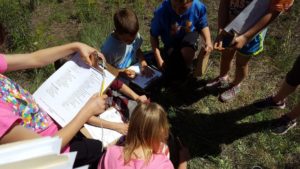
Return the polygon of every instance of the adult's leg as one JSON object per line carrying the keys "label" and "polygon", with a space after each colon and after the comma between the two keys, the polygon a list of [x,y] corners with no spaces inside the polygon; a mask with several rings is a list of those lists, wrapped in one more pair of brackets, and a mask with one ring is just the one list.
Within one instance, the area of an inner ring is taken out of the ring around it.
{"label": "adult's leg", "polygon": [[284,102],[284,99],[290,94],[295,91],[297,87],[300,83],[300,75],[299,77],[300,69],[300,56],[299,56],[294,64],[292,69],[287,73],[285,80],[282,85],[280,89],[273,98],[273,101],[276,103]]}
{"label": "adult's leg", "polygon": [[300,103],[298,103],[298,105],[290,112],[285,115],[287,116],[292,120],[293,120],[299,117],[300,115]]}
{"label": "adult's leg", "polygon": [[297,86],[293,86],[289,85],[286,81],[284,81],[279,90],[273,97],[273,101],[276,103],[283,103],[286,97],[287,97],[296,90]]}

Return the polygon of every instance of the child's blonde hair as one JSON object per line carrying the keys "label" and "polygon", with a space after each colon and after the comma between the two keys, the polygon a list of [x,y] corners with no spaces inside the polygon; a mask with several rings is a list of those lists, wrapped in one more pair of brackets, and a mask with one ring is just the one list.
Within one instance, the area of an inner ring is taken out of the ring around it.
{"label": "child's blonde hair", "polygon": [[169,132],[169,126],[166,113],[160,105],[156,103],[150,103],[146,104],[141,104],[137,106],[132,115],[130,121],[128,132],[125,143],[124,150],[124,161],[127,165],[130,161],[135,149],[141,146],[143,148],[145,155],[146,163],[148,163],[151,158],[153,153],[157,153],[159,147],[161,142],[165,142],[168,136]]}

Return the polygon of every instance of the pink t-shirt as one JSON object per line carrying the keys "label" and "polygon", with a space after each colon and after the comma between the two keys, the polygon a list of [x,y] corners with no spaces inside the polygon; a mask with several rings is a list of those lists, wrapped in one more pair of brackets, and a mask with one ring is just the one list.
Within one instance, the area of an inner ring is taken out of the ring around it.
{"label": "pink t-shirt", "polygon": [[[11,128],[15,124],[23,125],[25,127],[34,131],[42,136],[53,136],[57,133],[60,128],[49,116],[48,114],[39,109],[33,98],[29,92],[23,89],[17,84],[8,78],[1,74],[0,75],[0,97],[1,95],[0,102],[0,138],[4,136]],[[7,63],[5,59],[3,54],[0,54],[0,73],[6,72],[7,68]],[[61,152],[69,152],[69,148],[68,146]],[[27,102],[25,106],[23,102]]]}
{"label": "pink t-shirt", "polygon": [[14,114],[12,110],[13,110],[12,106],[1,101],[0,102],[0,138],[2,138],[2,136],[6,134],[9,129],[16,123],[20,123],[21,119]]}
{"label": "pink t-shirt", "polygon": [[98,169],[174,169],[174,168],[171,162],[168,158],[168,157],[162,154],[154,154],[148,164],[147,166],[144,161],[144,160],[135,159],[130,161],[128,165],[124,165],[123,151],[123,147],[121,146],[112,146],[108,148],[106,152],[102,157],[98,165]]}
{"label": "pink t-shirt", "polygon": [[7,69],[7,63],[5,59],[3,54],[0,53],[0,73],[2,73],[6,71]]}

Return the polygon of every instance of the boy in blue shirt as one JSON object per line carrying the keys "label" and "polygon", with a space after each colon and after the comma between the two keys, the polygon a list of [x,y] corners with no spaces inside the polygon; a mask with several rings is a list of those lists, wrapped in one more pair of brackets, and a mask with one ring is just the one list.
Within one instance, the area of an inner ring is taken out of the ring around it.
{"label": "boy in blue shirt", "polygon": [[119,71],[124,73],[126,77],[131,78],[135,78],[135,72],[133,71],[127,70],[128,67],[140,61],[141,72],[147,75],[151,74],[151,69],[148,69],[147,64],[145,60],[142,52],[140,48],[142,44],[143,40],[138,32],[139,28],[139,24],[138,19],[136,15],[133,11],[123,8],[125,9],[121,9],[114,14],[114,23],[115,29],[106,40],[101,48],[101,52],[103,53],[105,57],[107,62],[119,70]]}
{"label": "boy in blue shirt", "polygon": [[[210,32],[207,21],[206,8],[199,0],[164,0],[154,13],[154,16],[151,23],[151,28],[150,32],[152,49],[159,69],[164,70],[167,68],[171,70],[171,72],[177,71],[183,67],[186,67],[188,71],[191,69],[192,63],[194,59],[198,58],[200,62],[204,59],[208,59],[209,54],[213,48],[211,40]],[[164,52],[165,53],[161,54],[159,48],[159,36],[164,44]],[[199,55],[195,57],[195,53],[199,47],[197,46],[204,47],[205,50],[199,53]],[[204,42],[205,43],[201,43],[202,37]],[[205,44],[205,46],[201,46],[201,44]],[[201,73],[197,75],[202,75]]]}

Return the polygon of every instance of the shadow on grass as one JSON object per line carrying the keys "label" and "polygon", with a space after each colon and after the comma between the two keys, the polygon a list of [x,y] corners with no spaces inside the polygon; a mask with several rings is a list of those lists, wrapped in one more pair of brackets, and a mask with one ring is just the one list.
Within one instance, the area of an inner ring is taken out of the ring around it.
{"label": "shadow on grass", "polygon": [[213,112],[210,114],[195,113],[195,110],[191,109],[189,106],[209,95],[214,95],[216,96],[224,90],[208,90],[204,88],[205,82],[200,80],[198,83],[186,84],[181,86],[175,86],[175,88],[170,88],[162,92],[156,92],[152,93],[153,101],[160,103],[169,112],[169,120],[171,124],[172,132],[173,133],[178,136],[189,149],[192,157],[205,157],[210,155],[215,156],[220,154],[222,150],[222,145],[231,143],[236,140],[251,134],[270,129],[272,124],[276,123],[278,119],[256,122],[248,122],[240,123],[239,121],[248,116],[255,115],[261,111],[252,104],[225,112]]}
{"label": "shadow on grass", "polygon": [[180,136],[180,137],[189,148],[191,153],[192,157],[204,157],[208,155],[217,155],[221,152],[221,148],[222,144],[229,144],[238,139],[253,133],[259,132],[270,128],[273,123],[277,121],[277,119],[265,121],[248,123],[239,123],[237,122],[248,116],[250,116],[260,112],[260,110],[256,109],[253,104],[226,112],[217,112],[210,114],[195,114],[190,110],[182,110],[176,109],[176,117],[170,119],[170,123],[172,124],[172,128],[173,132]]}
{"label": "shadow on grass", "polygon": [[222,91],[218,90],[208,90],[204,87],[206,83],[206,81],[201,80],[199,81],[193,81],[181,82],[184,84],[173,84],[173,86],[164,87],[165,90],[162,92],[157,91],[157,90],[161,89],[159,88],[151,94],[151,96],[152,100],[163,105],[166,110],[171,107],[174,107],[189,106],[197,102],[205,97],[209,95],[214,95],[216,96]]}

